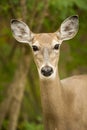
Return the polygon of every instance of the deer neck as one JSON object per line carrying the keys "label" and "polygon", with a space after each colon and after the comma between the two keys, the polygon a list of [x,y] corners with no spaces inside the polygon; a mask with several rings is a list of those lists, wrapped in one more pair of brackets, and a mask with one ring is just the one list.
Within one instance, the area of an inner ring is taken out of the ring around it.
{"label": "deer neck", "polygon": [[49,129],[49,130],[53,129],[54,130],[55,127],[58,123],[59,118],[62,118],[64,113],[64,108],[65,110],[64,105],[63,94],[63,90],[59,77],[58,73],[57,72],[55,79],[49,80],[40,80],[41,95],[41,99],[42,105],[43,113],[45,124],[46,130]]}

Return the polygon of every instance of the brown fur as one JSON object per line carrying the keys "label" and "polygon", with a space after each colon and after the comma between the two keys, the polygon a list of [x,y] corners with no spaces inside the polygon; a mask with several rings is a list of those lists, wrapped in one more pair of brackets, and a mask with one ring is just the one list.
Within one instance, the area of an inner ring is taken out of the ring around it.
{"label": "brown fur", "polygon": [[42,104],[43,112],[45,127],[46,130],[87,130],[87,101],[85,100],[87,97],[87,84],[86,79],[87,81],[87,75],[83,75],[79,76],[75,76],[68,78],[64,79],[60,81],[58,77],[57,78],[54,82],[54,80],[50,81],[51,80],[45,81],[41,81],[41,94]]}
{"label": "brown fur", "polygon": [[[54,49],[54,46],[57,44],[61,45],[62,41],[71,39],[75,36],[78,30],[79,21],[78,20],[78,16],[72,16],[68,18],[61,24],[61,25],[58,31],[54,33],[48,33],[36,34],[32,33],[26,24],[21,21],[16,20],[12,20],[11,24],[12,32],[13,30],[13,35],[17,41],[28,43],[31,47],[31,49],[33,45],[37,47],[38,51],[33,52],[34,57],[37,67],[39,74],[40,79],[41,99],[43,113],[45,130],[87,130],[87,100],[86,102],[87,94],[87,75],[80,75],[71,77],[61,80],[60,79],[58,73],[58,68],[57,64],[59,60],[59,56],[60,48],[57,50]],[[47,77],[43,76],[42,72],[41,74],[41,69],[44,67],[48,66],[53,70],[51,76]],[[21,28],[17,27],[20,26]],[[34,51],[33,48],[32,51]]]}
{"label": "brown fur", "polygon": [[[87,98],[87,75],[77,76],[70,77],[62,80],[60,82],[60,79],[58,73],[56,75],[56,79],[48,80],[43,80],[40,79],[41,97],[42,106],[44,119],[45,130],[86,130],[87,128],[87,103],[85,99]],[[36,36],[36,37],[41,46],[41,48],[47,47],[50,48],[50,43],[52,43],[52,39],[54,39],[56,40],[57,38],[55,34],[50,34],[50,37],[49,34],[41,34],[37,35]],[[35,58],[36,64],[37,64],[38,57],[39,55],[39,60],[42,59],[43,53],[42,55],[40,50],[40,54],[36,55]],[[53,59],[59,59],[58,58],[59,53],[58,53],[55,58],[53,56]],[[50,62],[53,63],[52,57]],[[43,62],[40,62],[43,64],[44,60]],[[52,52],[51,53],[52,55]],[[40,65],[41,67],[41,64]]]}

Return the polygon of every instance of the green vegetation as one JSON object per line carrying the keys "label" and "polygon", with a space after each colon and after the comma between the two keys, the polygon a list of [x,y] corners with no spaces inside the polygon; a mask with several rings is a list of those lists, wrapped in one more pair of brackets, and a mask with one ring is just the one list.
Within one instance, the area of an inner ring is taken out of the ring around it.
{"label": "green vegetation", "polygon": [[[11,96],[10,99],[12,98],[11,103],[7,102],[3,108],[3,105],[2,105],[5,100],[10,98],[9,97],[8,90],[12,84],[14,87],[11,88],[16,88],[13,84],[14,81],[19,83],[18,79],[20,78],[22,74],[26,73],[26,77],[23,77],[21,81],[25,78],[28,79],[27,80],[25,84],[25,80],[23,83],[25,87],[23,94],[23,97],[19,100],[21,105],[18,116],[17,122],[18,122],[17,126],[17,130],[43,130],[42,120],[42,116],[40,98],[40,94],[39,81],[36,67],[33,61],[30,48],[25,44],[18,44],[14,39],[11,32],[10,25],[10,20],[15,18],[18,19],[24,20],[29,26],[32,31],[37,33],[42,32],[53,32],[57,30],[63,20],[69,16],[77,14],[78,15],[79,15],[80,24],[79,31],[76,37],[70,41],[66,41],[62,44],[61,49],[59,68],[60,72],[60,77],[63,78],[74,74],[78,74],[87,73],[87,0],[70,0],[72,1],[66,0],[42,0],[44,1],[38,0],[0,0],[0,104],[1,102],[0,111],[0,123],[3,117],[2,129],[0,130],[8,130],[8,124],[12,124],[9,120],[12,118],[10,112],[11,114],[12,103],[14,102],[14,98],[15,96]],[[21,63],[26,63],[26,60],[23,59],[25,55],[25,50],[27,50],[29,54],[29,66],[21,69],[17,69],[20,68]],[[19,70],[20,74],[16,79],[15,77],[15,73]],[[19,95],[19,92],[17,88],[16,96],[17,95]],[[9,104],[8,111],[6,108],[8,105],[6,104]],[[24,73],[20,72],[20,70],[24,70]],[[19,86],[20,85],[16,85],[18,88]],[[26,71],[27,67],[29,69]],[[4,118],[2,115],[4,115],[5,114]],[[11,94],[12,90],[10,93]]]}

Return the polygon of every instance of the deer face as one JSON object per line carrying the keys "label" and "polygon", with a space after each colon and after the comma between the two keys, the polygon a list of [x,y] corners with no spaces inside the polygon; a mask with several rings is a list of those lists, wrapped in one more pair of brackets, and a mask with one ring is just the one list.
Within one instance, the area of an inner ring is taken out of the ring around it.
{"label": "deer face", "polygon": [[34,55],[34,57],[39,73],[40,77],[49,77],[54,75],[56,71],[57,65],[59,54],[59,49],[61,42],[62,41],[59,41],[56,34],[54,33],[44,33],[40,34],[36,34],[33,40],[32,46],[32,50]]}
{"label": "deer face", "polygon": [[56,74],[57,70],[57,65],[59,58],[59,52],[60,46],[63,40],[68,40],[74,37],[76,34],[78,30],[78,17],[76,16],[72,16],[68,18],[61,24],[59,30],[54,33],[47,33],[35,34],[31,32],[29,28],[24,22],[16,20],[12,20],[11,23],[11,30],[12,28],[13,35],[17,41],[25,43],[27,43],[31,46],[34,57],[35,63],[36,63],[40,78],[54,78]]}

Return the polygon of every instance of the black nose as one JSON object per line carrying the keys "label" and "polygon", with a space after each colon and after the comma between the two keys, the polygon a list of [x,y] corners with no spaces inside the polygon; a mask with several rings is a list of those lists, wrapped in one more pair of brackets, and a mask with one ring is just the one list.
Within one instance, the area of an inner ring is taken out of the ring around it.
{"label": "black nose", "polygon": [[44,76],[48,77],[49,76],[53,73],[53,71],[52,67],[48,66],[44,66],[43,68],[42,66],[41,72]]}

